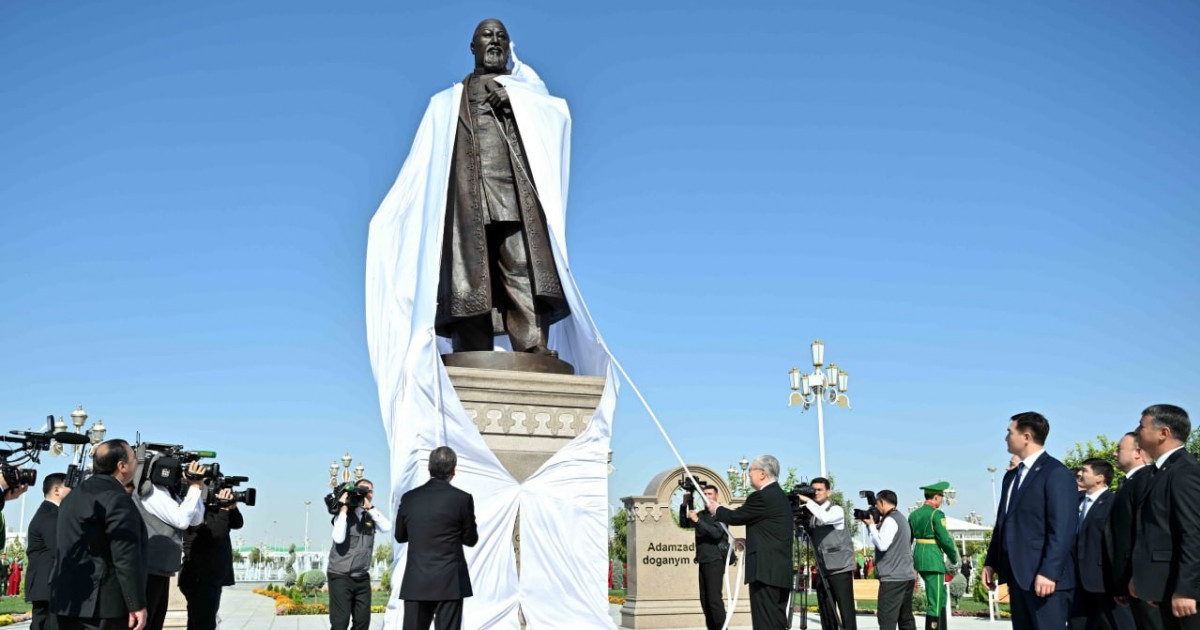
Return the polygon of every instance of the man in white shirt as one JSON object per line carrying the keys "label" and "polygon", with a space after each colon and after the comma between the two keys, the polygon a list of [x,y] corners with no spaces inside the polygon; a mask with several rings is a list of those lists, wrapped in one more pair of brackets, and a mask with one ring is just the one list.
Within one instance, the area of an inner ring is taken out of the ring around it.
{"label": "man in white shirt", "polygon": [[877,617],[880,630],[916,630],[916,625],[912,607],[912,600],[915,583],[913,558],[911,550],[912,542],[911,529],[907,520],[896,509],[898,498],[892,490],[882,490],[877,493],[876,505],[882,521],[877,526],[872,515],[862,521],[867,527],[870,540],[876,549],[875,571],[880,583],[878,596]]}
{"label": "man in white shirt", "polygon": [[[330,620],[332,630],[346,630],[353,616],[353,630],[368,630],[370,619],[371,591],[369,569],[372,561],[375,532],[389,533],[393,525],[384,513],[373,505],[373,483],[364,479],[357,482],[354,489],[344,489],[337,500],[342,504],[333,521],[332,537],[333,545],[329,557],[328,576]],[[361,506],[350,507],[352,494],[364,494]]]}
{"label": "man in white shirt", "polygon": [[810,482],[816,494],[814,499],[800,495],[806,509],[812,513],[812,542],[818,564],[818,605],[823,630],[836,630],[838,613],[841,619],[840,627],[846,630],[857,630],[853,593],[852,572],[856,566],[856,556],[849,532],[845,525],[845,509],[830,499],[831,485],[828,479],[818,476]]}
{"label": "man in white shirt", "polygon": [[[175,457],[153,457],[139,463],[143,466],[150,465],[149,476],[143,477],[139,469],[139,476],[144,482],[132,495],[148,530],[147,553],[148,574],[146,586],[147,604],[147,630],[162,630],[167,611],[170,578],[181,569],[183,533],[190,527],[202,523],[204,514],[204,478],[208,468],[195,461],[190,462],[186,470],[187,491],[182,499],[178,498],[175,489],[180,487],[181,462]],[[144,495],[142,489],[146,486],[150,487]]]}

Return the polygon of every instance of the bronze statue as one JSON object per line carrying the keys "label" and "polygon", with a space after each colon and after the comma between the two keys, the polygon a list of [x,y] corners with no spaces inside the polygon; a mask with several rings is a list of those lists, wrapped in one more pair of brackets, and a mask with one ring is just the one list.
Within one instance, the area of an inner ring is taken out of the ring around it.
{"label": "bronze statue", "polygon": [[507,92],[494,78],[509,73],[510,39],[502,22],[487,18],[476,27],[469,47],[475,58],[475,70],[464,79],[449,182],[436,322],[437,333],[451,338],[455,352],[493,350],[495,335],[507,332],[514,351],[557,356],[547,345],[549,326],[569,314],[551,248],[545,220]]}

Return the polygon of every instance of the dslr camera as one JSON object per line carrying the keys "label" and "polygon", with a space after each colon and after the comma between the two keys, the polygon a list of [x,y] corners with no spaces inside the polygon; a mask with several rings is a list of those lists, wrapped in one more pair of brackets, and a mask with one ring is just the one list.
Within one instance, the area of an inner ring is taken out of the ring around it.
{"label": "dslr camera", "polygon": [[853,509],[853,519],[860,521],[871,519],[874,523],[879,524],[882,520],[882,516],[877,506],[877,502],[875,492],[868,490],[861,490],[859,496],[866,499],[868,506],[866,510]]}
{"label": "dslr camera", "polygon": [[330,514],[335,515],[339,513],[341,505],[341,497],[348,494],[346,504],[349,509],[360,508],[364,506],[367,496],[370,492],[369,488],[365,486],[360,486],[352,482],[347,482],[338,485],[332,492],[324,497],[324,501]]}

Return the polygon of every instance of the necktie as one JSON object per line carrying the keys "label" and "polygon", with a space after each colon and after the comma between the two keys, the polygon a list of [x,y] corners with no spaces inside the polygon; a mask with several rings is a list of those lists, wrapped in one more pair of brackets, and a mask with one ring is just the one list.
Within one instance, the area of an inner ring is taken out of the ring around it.
{"label": "necktie", "polygon": [[1085,519],[1092,500],[1090,496],[1085,496],[1080,506],[1079,517],[1077,528],[1077,534],[1081,529]]}
{"label": "necktie", "polygon": [[1006,512],[1010,511],[1018,495],[1024,472],[1026,467],[1024,462],[1020,462],[1016,470],[1016,475],[1013,481],[1012,488],[1009,495],[1009,499],[1006,508]]}

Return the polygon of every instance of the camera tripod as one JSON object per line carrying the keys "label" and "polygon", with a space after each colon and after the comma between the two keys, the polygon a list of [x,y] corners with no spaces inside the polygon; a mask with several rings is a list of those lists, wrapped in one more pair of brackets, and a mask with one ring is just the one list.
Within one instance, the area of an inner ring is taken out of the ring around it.
{"label": "camera tripod", "polygon": [[[800,630],[808,630],[808,619],[807,615],[809,603],[808,588],[803,587],[811,572],[811,566],[816,566],[820,587],[824,592],[826,602],[834,603],[833,593],[820,562],[816,561],[815,552],[812,542],[811,524],[797,521],[794,524],[794,550],[797,561],[797,569],[792,591],[789,595],[788,608],[787,628],[791,628],[795,611],[794,594],[800,594],[802,612],[799,626]],[[841,630],[844,626],[840,617],[840,611],[836,605],[824,607],[832,610],[821,610],[819,615],[831,614],[833,630]],[[806,558],[805,549],[810,552]]]}

